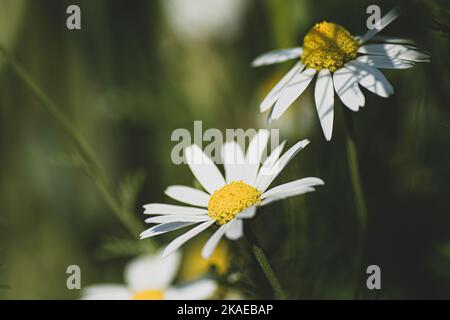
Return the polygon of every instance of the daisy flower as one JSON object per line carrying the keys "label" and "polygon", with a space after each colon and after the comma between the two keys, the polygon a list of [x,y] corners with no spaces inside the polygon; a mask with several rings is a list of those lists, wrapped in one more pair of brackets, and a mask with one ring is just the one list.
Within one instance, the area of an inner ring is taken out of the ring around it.
{"label": "daisy flower", "polygon": [[209,40],[215,38],[227,38],[236,35],[242,25],[244,15],[246,12],[249,2],[248,0],[192,0],[188,1],[182,0],[164,0],[161,4],[170,26],[177,36],[182,40],[188,41],[197,40]]}
{"label": "daisy flower", "polygon": [[150,237],[192,225],[197,225],[171,242],[164,251],[165,256],[171,254],[187,241],[215,224],[219,226],[218,230],[209,238],[202,250],[202,255],[205,259],[211,256],[220,240],[225,235],[228,239],[235,240],[240,238],[243,234],[243,219],[254,218],[257,207],[263,206],[275,201],[313,191],[315,186],[324,184],[322,180],[313,177],[301,179],[277,186],[268,190],[274,179],[278,176],[293,157],[310,142],[306,140],[300,141],[281,156],[284,143],[275,148],[260,166],[263,153],[266,148],[269,137],[269,130],[260,130],[249,143],[248,151],[245,155],[240,147],[235,141],[225,143],[222,148],[222,155],[225,172],[224,178],[214,163],[196,144],[185,149],[186,160],[192,172],[205,191],[186,186],[169,186],[165,192],[170,198],[193,206],[185,206],[155,203],[144,205],[145,214],[158,215],[145,221],[156,225],[141,233],[141,239]]}
{"label": "daisy flower", "polygon": [[200,300],[210,298],[215,292],[217,288],[215,281],[208,279],[197,280],[186,285],[177,287],[170,286],[179,269],[180,263],[180,254],[175,254],[165,258],[162,257],[162,252],[159,252],[154,255],[148,255],[136,258],[129,263],[125,269],[125,279],[126,285],[114,284],[105,284],[89,286],[83,290],[82,299],[87,300],[192,300]]}
{"label": "daisy flower", "polygon": [[377,95],[386,98],[394,93],[393,87],[385,77],[378,69],[404,69],[411,68],[417,62],[429,62],[430,58],[428,54],[418,50],[409,40],[389,37],[381,37],[375,35],[398,17],[398,12],[394,9],[381,19],[374,28],[361,37],[355,37],[342,26],[329,22],[318,23],[308,31],[304,38],[303,47],[293,48],[269,52],[255,59],[252,63],[254,67],[282,62],[292,59],[301,58],[295,65],[278,83],[269,93],[260,105],[260,111],[264,112],[272,108],[268,118],[269,123],[281,117],[288,108],[304,91],[317,74],[314,94],[316,106],[322,129],[327,141],[331,140],[332,135],[334,112],[334,94],[335,90],[344,105],[354,112],[365,105],[365,98],[359,86],[360,85]]}
{"label": "daisy flower", "polygon": [[189,245],[184,248],[183,252],[184,258],[184,263],[181,265],[178,277],[181,281],[189,281],[200,277],[209,273],[213,269],[217,275],[224,276],[229,271],[231,254],[229,246],[225,241],[219,242],[219,243],[214,252],[208,259],[203,259],[201,256],[202,247],[207,239],[207,234],[195,238]]}

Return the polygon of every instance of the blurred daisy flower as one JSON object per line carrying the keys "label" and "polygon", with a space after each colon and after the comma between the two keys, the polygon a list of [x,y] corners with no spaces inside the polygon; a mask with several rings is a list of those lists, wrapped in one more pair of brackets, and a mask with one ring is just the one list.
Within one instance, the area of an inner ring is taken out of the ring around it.
{"label": "blurred daisy flower", "polygon": [[243,294],[239,291],[230,287],[240,279],[240,275],[239,271],[230,273],[231,266],[230,262],[233,257],[228,243],[222,239],[217,246],[213,254],[208,258],[204,260],[201,256],[201,252],[205,242],[208,238],[207,234],[202,234],[192,240],[193,241],[183,248],[183,259],[177,279],[181,281],[192,281],[211,273],[217,276],[227,283],[229,285],[219,287],[216,291],[212,299],[229,300],[239,300],[244,298]]}
{"label": "blurred daisy flower", "polygon": [[178,278],[182,281],[190,281],[197,279],[214,270],[215,273],[219,275],[224,275],[229,270],[230,264],[230,249],[228,245],[225,241],[220,241],[212,255],[207,259],[203,259],[201,256],[201,251],[205,241],[207,240],[207,235],[198,237],[191,243],[183,249],[183,262],[181,265]]}
{"label": "blurred daisy flower", "polygon": [[260,130],[250,142],[247,154],[244,154],[240,146],[235,141],[225,143],[222,149],[222,155],[225,171],[225,179],[213,161],[195,144],[185,149],[186,160],[193,174],[207,192],[186,186],[170,186],[164,193],[175,200],[197,207],[153,203],[145,205],[145,214],[157,215],[146,220],[147,223],[158,224],[141,233],[141,239],[155,236],[171,231],[196,224],[199,224],[172,241],[165,249],[164,256],[168,256],[186,242],[203,231],[215,224],[220,227],[208,240],[202,250],[202,255],[205,259],[211,256],[220,240],[225,235],[228,239],[235,240],[243,236],[243,219],[254,218],[257,207],[266,205],[274,201],[314,191],[314,186],[325,184],[321,179],[311,177],[297,180],[267,190],[273,181],[295,155],[310,142],[306,140],[300,141],[280,157],[285,143],[278,145],[260,166],[261,160],[269,138],[269,130]]}
{"label": "blurred daisy flower", "polygon": [[209,40],[213,38],[226,38],[234,36],[240,28],[242,20],[248,4],[248,0],[192,0],[188,1],[182,0],[164,0],[162,3],[164,11],[170,25],[180,39],[185,40]]}
{"label": "blurred daisy flower", "polygon": [[260,111],[264,112],[272,108],[268,118],[269,123],[280,118],[288,108],[304,91],[317,73],[314,95],[317,109],[323,132],[327,141],[331,141],[332,135],[334,112],[334,90],[346,107],[355,112],[365,105],[365,98],[359,85],[382,97],[388,97],[394,93],[393,87],[378,69],[404,69],[411,68],[417,62],[430,62],[430,56],[416,48],[410,40],[388,37],[377,37],[376,34],[397,18],[398,14],[395,9],[378,21],[375,27],[361,37],[355,37],[343,27],[337,24],[329,22],[318,23],[304,36],[303,47],[293,48],[269,52],[255,59],[251,64],[256,67],[282,62],[292,59],[300,58],[293,68],[275,85],[260,105]]}
{"label": "blurred daisy flower", "polygon": [[82,299],[89,300],[200,300],[210,298],[215,292],[217,288],[215,281],[208,279],[201,279],[187,284],[183,286],[171,286],[180,266],[180,255],[176,253],[164,259],[160,251],[154,255],[142,256],[131,261],[125,268],[125,279],[126,285],[114,284],[91,285],[83,290]]}

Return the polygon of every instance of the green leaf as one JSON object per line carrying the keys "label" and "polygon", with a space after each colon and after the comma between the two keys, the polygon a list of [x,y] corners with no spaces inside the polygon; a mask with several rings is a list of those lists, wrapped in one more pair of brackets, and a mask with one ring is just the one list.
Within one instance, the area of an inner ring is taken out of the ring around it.
{"label": "green leaf", "polygon": [[124,211],[134,211],[137,197],[141,189],[146,176],[145,172],[143,170],[139,170],[134,173],[125,177],[125,178],[119,187],[119,192],[120,204]]}

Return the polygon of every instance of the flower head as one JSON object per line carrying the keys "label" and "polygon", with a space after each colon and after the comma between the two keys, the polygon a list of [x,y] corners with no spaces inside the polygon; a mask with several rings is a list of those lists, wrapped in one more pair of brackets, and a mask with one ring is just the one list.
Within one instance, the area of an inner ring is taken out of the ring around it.
{"label": "flower head", "polygon": [[249,2],[248,0],[192,0],[188,1],[182,0],[164,0],[161,4],[169,25],[181,40],[190,41],[209,40],[215,38],[227,38],[235,36],[242,25],[244,15],[247,9]]}
{"label": "flower head", "polygon": [[369,30],[363,37],[352,36],[350,32],[340,25],[329,22],[321,22],[312,27],[304,37],[303,47],[279,50],[274,51],[264,54],[253,61],[253,66],[259,66],[277,63],[296,58],[301,58],[295,65],[274,87],[260,104],[260,111],[264,112],[272,108],[268,118],[269,122],[279,119],[289,107],[304,91],[317,74],[314,95],[318,114],[326,140],[331,140],[332,136],[334,113],[334,91],[338,95],[344,105],[354,112],[365,105],[365,97],[361,90],[360,85],[377,95],[383,97],[388,97],[394,93],[393,87],[385,77],[378,69],[405,69],[413,67],[416,62],[429,62],[429,55],[416,48],[409,40],[394,38],[376,37],[376,34],[394,20],[398,15],[397,10],[393,10],[380,20],[373,30]]}
{"label": "flower head", "polygon": [[183,253],[183,264],[181,265],[178,277],[181,281],[189,281],[198,278],[207,274],[213,270],[217,274],[222,276],[229,271],[231,256],[230,248],[227,242],[223,241],[220,241],[213,254],[207,259],[202,259],[201,254],[202,248],[204,244],[208,239],[206,234],[195,238],[189,245],[184,248]]}
{"label": "flower head", "polygon": [[83,290],[83,294],[82,298],[86,300],[173,300],[200,299],[205,299],[211,297],[217,288],[217,284],[213,280],[207,279],[203,279],[191,282],[183,286],[170,286],[178,271],[180,264],[180,254],[175,254],[165,258],[162,257],[162,252],[159,252],[154,255],[148,255],[136,258],[129,263],[125,269],[125,279],[126,285],[116,284],[106,284],[90,286]]}
{"label": "flower head", "polygon": [[189,167],[205,191],[186,186],[171,186],[166,190],[166,194],[175,200],[189,204],[197,207],[153,203],[144,206],[146,214],[157,215],[146,220],[146,222],[156,224],[141,234],[141,238],[151,237],[188,226],[197,225],[171,242],[165,250],[164,255],[169,255],[190,239],[215,224],[219,227],[203,248],[202,257],[209,258],[224,235],[229,239],[236,240],[243,236],[243,219],[255,217],[256,208],[278,200],[314,191],[314,186],[324,184],[321,179],[311,177],[297,180],[267,190],[274,180],[294,156],[310,142],[306,140],[300,141],[281,156],[284,143],[275,148],[271,154],[262,162],[263,153],[266,148],[269,137],[269,130],[260,130],[251,141],[245,155],[237,142],[227,142],[222,149],[222,156],[225,169],[225,178],[209,157],[196,145],[186,148],[185,152]]}
{"label": "flower head", "polygon": [[260,203],[261,192],[254,187],[240,180],[241,181],[234,181],[222,187],[213,193],[210,198],[208,204],[208,215],[215,220],[217,224],[222,225],[227,223],[234,219],[237,214],[248,208]]}
{"label": "flower head", "polygon": [[343,65],[357,56],[357,51],[359,47],[358,41],[343,27],[337,24],[323,21],[325,22],[316,24],[305,36],[303,46],[303,53],[301,57],[301,62],[308,68],[312,68],[318,70],[327,69],[333,72],[342,67]]}

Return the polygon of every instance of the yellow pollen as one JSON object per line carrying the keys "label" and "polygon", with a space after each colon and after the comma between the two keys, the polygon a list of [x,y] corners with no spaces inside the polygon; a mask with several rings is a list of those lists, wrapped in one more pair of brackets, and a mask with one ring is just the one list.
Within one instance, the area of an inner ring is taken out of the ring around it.
{"label": "yellow pollen", "polygon": [[304,38],[303,49],[301,60],[304,65],[308,68],[313,68],[320,71],[322,69],[327,69],[333,72],[342,67],[347,62],[357,57],[357,52],[359,45],[356,39],[343,27],[337,24],[323,21],[325,22],[318,23],[312,28],[308,32]]}
{"label": "yellow pollen", "polygon": [[208,205],[208,215],[212,218],[216,220],[217,224],[222,225],[227,223],[234,219],[237,214],[254,205],[260,202],[261,192],[254,187],[245,183],[242,181],[234,181],[224,186],[213,193],[210,198]]}
{"label": "yellow pollen", "polygon": [[131,298],[134,300],[163,300],[164,298],[164,292],[159,290],[147,290],[143,291],[140,291],[134,294],[135,295]]}

